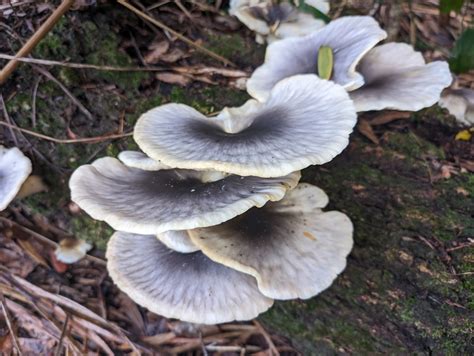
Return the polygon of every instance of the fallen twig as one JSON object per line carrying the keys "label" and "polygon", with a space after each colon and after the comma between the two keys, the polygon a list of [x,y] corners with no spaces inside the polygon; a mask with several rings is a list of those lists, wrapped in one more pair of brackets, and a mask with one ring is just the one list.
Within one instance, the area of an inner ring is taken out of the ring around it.
{"label": "fallen twig", "polygon": [[[46,35],[66,12],[67,12],[74,2],[74,0],[64,0],[61,4],[51,15],[40,27],[34,34],[23,46],[17,53],[16,56],[21,57],[27,56]],[[0,72],[0,85],[4,83],[6,80],[17,67],[20,62],[15,59],[11,59]]]}
{"label": "fallen twig", "polygon": [[11,319],[8,312],[7,307],[3,293],[0,296],[1,300],[0,301],[5,320],[6,323],[13,341],[13,343],[17,351],[20,356],[23,355],[22,351],[20,347],[19,342],[15,333],[14,332],[11,322]]}
{"label": "fallen twig", "polygon": [[3,121],[0,121],[0,125],[2,125],[24,133],[46,140],[60,144],[65,144],[88,143],[96,143],[112,139],[117,139],[132,136],[134,132],[128,132],[120,134],[116,134],[94,137],[87,138],[67,139],[60,139],[38,133],[27,129],[21,128]]}
{"label": "fallen twig", "polygon": [[143,12],[132,5],[125,0],[117,0],[119,3],[145,20],[150,22],[156,26],[162,29],[171,33],[184,42],[211,57],[220,61],[226,65],[237,67],[234,63],[227,59],[209,50],[195,42],[189,39],[180,33],[174,30],[166,25]]}

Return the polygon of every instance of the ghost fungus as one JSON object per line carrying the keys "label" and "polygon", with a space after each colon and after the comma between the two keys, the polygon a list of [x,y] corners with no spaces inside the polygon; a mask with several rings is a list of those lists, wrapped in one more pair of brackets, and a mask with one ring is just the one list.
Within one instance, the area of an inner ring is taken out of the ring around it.
{"label": "ghost fungus", "polygon": [[172,167],[201,170],[210,169],[243,176],[275,177],[282,176],[315,164],[322,164],[331,160],[347,146],[349,136],[356,122],[356,113],[346,91],[332,82],[320,79],[314,75],[300,75],[282,80],[272,89],[270,97],[264,104],[254,100],[246,103],[241,110],[237,108],[224,110],[222,114],[214,117],[206,117],[192,108],[181,104],[167,104],[153,109],[142,115],[135,126],[134,137],[141,149],[150,157]]}
{"label": "ghost fungus", "polygon": [[[256,39],[258,43],[263,43],[265,39],[269,43],[279,39],[305,35],[314,31],[324,26],[324,21],[316,18],[311,14],[300,11],[294,5],[287,1],[277,2],[266,0],[232,0],[230,3],[229,13],[237,18],[246,26],[257,34]],[[308,0],[306,4],[324,13],[329,12],[329,5],[328,1],[320,0]]]}
{"label": "ghost fungus", "polygon": [[116,232],[111,238],[108,244],[106,256],[108,261],[107,267],[114,282],[133,300],[151,311],[169,318],[177,318],[184,321],[208,324],[222,323],[237,320],[248,320],[267,310],[274,302],[260,293],[253,277],[214,262],[200,252],[182,254],[169,249],[160,242],[155,236],[137,235],[120,232]]}
{"label": "ghost fungus", "polygon": [[135,151],[123,151],[118,154],[118,159],[128,167],[136,168],[149,171],[155,171],[160,170],[169,169],[172,168],[158,161],[153,160],[141,152]]}
{"label": "ghost fungus", "polygon": [[267,100],[273,87],[282,79],[300,74],[316,73],[318,66],[318,52],[321,47],[330,47],[334,54],[334,68],[331,80],[349,90],[353,90],[363,85],[364,81],[362,75],[356,72],[356,67],[360,60],[369,50],[386,37],[386,34],[372,17],[364,16],[352,16],[350,17],[343,17],[330,22],[327,26],[304,37],[290,38],[275,42],[267,47],[264,64],[254,71],[247,83],[247,90],[250,95],[260,101]]}
{"label": "ghost fungus", "polygon": [[[243,177],[232,175],[216,181],[210,181],[208,173],[186,170],[170,170],[148,171],[126,166],[116,159],[107,157],[96,160],[93,164],[79,167],[72,175],[69,183],[72,200],[95,219],[104,221],[117,230],[140,234],[157,234],[170,230],[181,230],[218,224],[239,215],[254,206],[263,206],[267,201],[282,199],[287,190],[295,187],[301,175],[298,171],[284,177],[265,179],[257,177]],[[200,180],[201,174],[207,182]]]}
{"label": "ghost fungus", "polygon": [[4,210],[15,197],[20,190],[22,185],[30,174],[32,170],[31,162],[18,148],[14,147],[9,149],[0,145],[0,211]]}
{"label": "ghost fungus", "polygon": [[85,241],[80,239],[72,238],[66,238],[61,240],[59,244],[54,253],[58,261],[68,264],[74,263],[78,261],[84,257],[88,251],[92,249],[92,245]]}
{"label": "ghost fungus", "polygon": [[444,92],[439,102],[440,106],[447,109],[451,115],[455,116],[455,117],[461,124],[466,125],[474,125],[474,90],[466,88],[462,88],[460,89],[449,89]]}
{"label": "ghost fungus", "polygon": [[363,111],[389,109],[413,111],[417,111],[434,104],[439,100],[442,90],[451,84],[452,78],[447,62],[437,61],[426,64],[421,53],[415,51],[410,45],[403,43],[389,43],[375,47],[369,51],[362,59],[356,69],[362,74],[365,82],[363,86],[351,92],[350,95],[358,112]]}
{"label": "ghost fungus", "polygon": [[353,243],[352,237],[353,229],[350,219],[344,214],[337,211],[324,212],[320,210],[328,204],[328,198],[322,190],[314,186],[303,183],[288,193],[282,201],[270,203],[259,209],[253,209],[231,220],[216,226],[191,230],[189,232],[192,241],[206,255],[213,260],[234,269],[254,276],[257,280],[259,290],[268,297],[275,299],[309,298],[329,287],[337,276],[346,267],[346,258],[351,250]]}
{"label": "ghost fungus", "polygon": [[158,234],[157,237],[165,246],[172,250],[182,253],[189,253],[199,251],[198,247],[192,243],[187,230],[183,230],[179,231],[168,231]]}
{"label": "ghost fungus", "polygon": [[341,18],[331,22],[328,26],[305,37],[286,39],[268,46],[264,64],[256,69],[247,83],[247,89],[250,95],[261,101],[267,100],[271,89],[278,81],[294,75],[306,73],[318,73],[321,77],[326,74],[318,72],[320,53],[323,49],[331,48],[334,57],[331,80],[343,86],[348,91],[357,111],[363,111],[388,109],[417,111],[438,102],[442,90],[450,84],[452,79],[447,62],[438,61],[426,64],[421,54],[405,43],[389,43],[372,48],[380,41],[386,37],[386,33],[381,29],[373,18],[355,16]]}

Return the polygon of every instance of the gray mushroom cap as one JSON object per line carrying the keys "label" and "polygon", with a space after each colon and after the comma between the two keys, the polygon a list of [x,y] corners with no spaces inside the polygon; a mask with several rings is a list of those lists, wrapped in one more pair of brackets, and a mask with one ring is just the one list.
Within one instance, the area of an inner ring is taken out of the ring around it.
{"label": "gray mushroom cap", "polygon": [[240,108],[226,109],[216,117],[206,117],[192,108],[181,104],[167,104],[153,109],[142,115],[135,126],[134,137],[141,149],[150,157],[167,165],[179,168],[200,170],[211,169],[243,176],[276,177],[285,175],[304,168],[310,165],[326,163],[340,153],[348,144],[348,138],[356,122],[356,115],[353,104],[345,90],[332,82],[320,79],[315,75],[297,75],[280,81],[272,90],[269,99],[264,103],[250,101]]}
{"label": "gray mushroom cap", "polygon": [[32,170],[31,162],[17,147],[10,148],[6,148],[0,144],[0,211],[4,210],[15,197],[20,190],[21,186],[30,174]]}
{"label": "gray mushroom cap", "polygon": [[356,66],[364,55],[380,41],[386,37],[386,32],[382,30],[374,19],[368,16],[350,16],[334,20],[321,29],[303,37],[288,38],[271,44],[267,47],[264,64],[255,70],[247,83],[247,90],[250,95],[260,101],[267,100],[273,87],[282,79],[299,74],[316,73],[317,67],[318,53],[321,46],[329,46],[334,52],[334,66],[332,80],[349,91],[361,87],[364,82],[362,75],[356,72]]}
{"label": "gray mushroom cap", "polygon": [[155,236],[137,235],[121,232],[116,232],[109,241],[106,254],[108,270],[114,282],[133,300],[153,312],[169,318],[175,318],[192,323],[213,324],[227,322],[235,320],[248,320],[267,310],[274,302],[260,293],[253,277],[214,262],[200,252],[182,254],[171,250],[164,246]]}
{"label": "gray mushroom cap", "polygon": [[436,61],[426,64],[422,54],[414,50],[412,46],[404,43],[388,43],[376,47],[369,51],[362,59],[357,67],[357,71],[361,73],[365,82],[363,86],[351,92],[350,96],[358,112],[363,111],[389,109],[415,111],[434,105],[440,99],[441,91],[452,83],[452,77],[447,62]]}
{"label": "gray mushroom cap", "polygon": [[199,251],[198,247],[192,243],[187,230],[182,230],[178,231],[166,231],[157,235],[157,238],[168,248],[177,252],[184,253],[189,253]]}
{"label": "gray mushroom cap", "polygon": [[461,88],[459,89],[449,89],[444,92],[439,102],[440,106],[447,109],[451,115],[455,116],[455,117],[461,124],[466,125],[474,125],[474,90],[466,88]]}
{"label": "gray mushroom cap", "polygon": [[352,238],[353,228],[351,221],[345,214],[337,211],[324,212],[320,210],[329,202],[327,196],[321,189],[303,182],[287,194],[283,200],[275,203],[270,203],[259,209],[252,209],[242,215],[220,225],[190,230],[189,234],[194,244],[200,248],[203,253],[213,260],[234,269],[254,276],[257,280],[259,290],[268,297],[275,299],[309,298],[329,287],[337,276],[346,267],[346,258],[352,248],[353,242]]}
{"label": "gray mushroom cap", "polygon": [[[95,219],[105,221],[115,229],[121,231],[144,234],[157,234],[170,230],[181,230],[218,224],[242,213],[254,206],[263,206],[267,201],[282,199],[287,190],[296,186],[301,174],[296,172],[284,177],[268,179],[253,177],[228,176],[220,180],[204,183],[199,179],[199,172],[183,170],[146,171],[125,166],[115,158],[100,158],[92,164],[79,167],[72,175],[69,183],[72,200]],[[205,177],[207,172],[201,172]]]}

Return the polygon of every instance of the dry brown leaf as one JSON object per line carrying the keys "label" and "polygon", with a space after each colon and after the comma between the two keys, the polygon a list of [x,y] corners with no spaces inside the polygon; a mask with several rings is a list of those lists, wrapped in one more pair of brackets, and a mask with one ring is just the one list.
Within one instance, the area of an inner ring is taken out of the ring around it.
{"label": "dry brown leaf", "polygon": [[168,52],[161,55],[160,60],[160,61],[168,63],[173,63],[183,58],[184,58],[188,57],[187,53],[182,50],[178,48],[173,48]]}
{"label": "dry brown leaf", "polygon": [[30,241],[26,240],[18,239],[17,242],[31,258],[37,263],[42,265],[48,269],[50,268],[48,263],[32,244]]}
{"label": "dry brown leaf", "polygon": [[379,140],[378,138],[373,131],[371,124],[366,120],[364,119],[359,119],[358,126],[357,124],[358,131],[372,142],[375,144],[379,145]]}
{"label": "dry brown leaf", "polygon": [[21,199],[37,193],[44,192],[48,191],[48,188],[40,176],[34,175],[30,175],[22,185],[16,197],[16,198]]}
{"label": "dry brown leaf", "polygon": [[378,115],[370,120],[370,125],[374,126],[386,124],[395,120],[402,119],[407,119],[411,117],[411,113],[409,112],[398,111],[395,111],[391,112],[383,112]]}
{"label": "dry brown leaf", "polygon": [[189,85],[192,80],[188,77],[183,75],[169,72],[165,72],[161,73],[158,73],[156,76],[157,79],[163,82],[170,84],[174,84],[182,86],[186,86]]}
{"label": "dry brown leaf", "polygon": [[169,48],[169,42],[165,40],[153,43],[149,46],[150,52],[149,52],[145,55],[144,60],[147,64],[155,64],[159,61],[161,56],[167,52]]}
{"label": "dry brown leaf", "polygon": [[141,338],[142,340],[143,341],[149,344],[157,347],[167,343],[176,337],[176,334],[173,332],[169,332],[167,333],[163,333],[151,336],[145,336]]}

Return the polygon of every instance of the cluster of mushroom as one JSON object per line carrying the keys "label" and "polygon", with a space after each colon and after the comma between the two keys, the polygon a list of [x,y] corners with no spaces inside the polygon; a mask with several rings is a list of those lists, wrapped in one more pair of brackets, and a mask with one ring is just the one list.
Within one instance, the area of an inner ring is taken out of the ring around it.
{"label": "cluster of mushroom", "polygon": [[326,24],[323,20],[315,18],[312,14],[304,12],[298,9],[302,5],[316,10],[325,15],[329,12],[329,0],[300,0],[286,1],[264,0],[230,0],[229,13],[236,17],[250,29],[256,33],[256,42],[262,44],[266,42],[270,43],[283,38],[305,35],[323,27]]}
{"label": "cluster of mushroom", "polygon": [[352,246],[352,224],[347,216],[337,211],[322,212],[329,200],[323,190],[308,184],[298,184],[301,169],[313,164],[322,164],[332,159],[345,148],[356,120],[356,112],[347,92],[340,86],[312,75],[302,75],[283,80],[273,88],[266,103],[251,100],[239,108],[225,108],[218,116],[208,117],[185,105],[166,104],[144,113],[135,126],[134,139],[144,153],[127,151],[120,153],[117,159],[108,157],[99,159],[90,165],[81,166],[73,174],[70,181],[72,200],[94,218],[108,223],[117,231],[110,240],[107,248],[108,270],[114,282],[136,302],[161,315],[197,323],[216,323],[253,318],[270,307],[275,299],[309,298],[327,288],[343,269]]}
{"label": "cluster of mushroom", "polygon": [[385,109],[417,110],[438,102],[441,91],[452,82],[447,64],[443,62],[425,63],[422,56],[406,44],[392,43],[373,47],[387,35],[371,17],[346,17],[334,21],[309,35],[276,41],[268,47],[264,64],[254,72],[247,84],[248,93],[254,98],[237,108],[224,108],[217,116],[207,117],[186,105],[168,104],[157,107],[142,115],[135,126],[134,138],[142,152],[122,152],[117,159],[103,158],[76,170],[70,180],[72,199],[93,218],[107,222],[117,231],[110,240],[107,249],[108,269],[115,283],[138,303],[161,315],[199,323],[216,323],[253,318],[270,307],[274,299],[308,298],[326,289],[343,269],[352,246],[352,224],[347,216],[338,211],[322,212],[329,200],[322,190],[309,184],[298,184],[301,169],[330,161],[345,148],[360,111]]}

